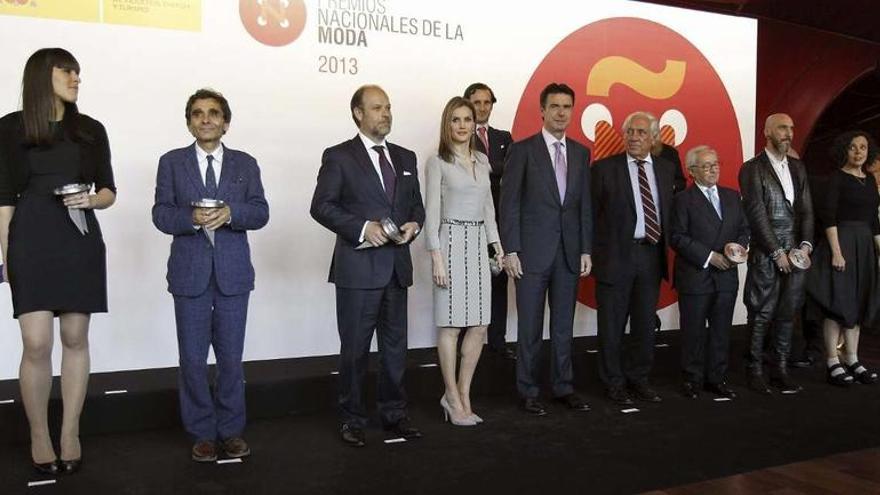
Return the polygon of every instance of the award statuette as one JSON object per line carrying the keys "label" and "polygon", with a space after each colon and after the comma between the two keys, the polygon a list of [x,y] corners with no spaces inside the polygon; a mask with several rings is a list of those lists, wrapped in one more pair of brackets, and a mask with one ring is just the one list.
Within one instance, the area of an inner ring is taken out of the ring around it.
{"label": "award statuette", "polygon": [[727,259],[732,262],[736,264],[741,264],[747,260],[747,249],[740,244],[731,242],[725,245],[724,250],[724,254]]}
{"label": "award statuette", "polygon": [[[379,222],[386,236],[394,242],[398,244],[401,244],[405,241],[401,231],[391,218],[387,217],[380,220]],[[373,247],[373,246],[370,242],[365,240],[354,249],[358,250],[365,249]]]}
{"label": "award statuette", "polygon": [[[222,208],[226,206],[225,202],[221,200],[209,198],[205,198],[191,202],[191,206],[195,208],[216,209]],[[215,232],[202,226],[202,230],[213,247],[214,244]]]}
{"label": "award statuette", "polygon": [[[70,195],[90,191],[91,187],[91,184],[78,183],[70,183],[54,189],[54,194],[63,198]],[[68,207],[68,213],[71,220],[83,236],[89,232],[85,216],[85,212],[80,208],[76,208]]]}
{"label": "award statuette", "polygon": [[798,270],[802,270],[801,271],[809,269],[811,265],[811,261],[809,257],[806,252],[799,248],[792,248],[787,255],[791,264]]}

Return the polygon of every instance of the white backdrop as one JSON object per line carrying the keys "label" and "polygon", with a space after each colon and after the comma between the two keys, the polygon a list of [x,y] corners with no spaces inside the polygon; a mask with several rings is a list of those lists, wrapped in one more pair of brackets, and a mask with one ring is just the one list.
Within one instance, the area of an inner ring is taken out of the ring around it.
{"label": "white backdrop", "polygon": [[[521,93],[541,59],[566,35],[596,20],[612,17],[645,18],[664,25],[686,37],[711,63],[730,95],[739,124],[744,156],[752,155],[754,128],[756,22],[620,0],[597,1],[557,0],[551,3],[525,2],[508,12],[498,8],[508,2],[378,0],[388,15],[441,20],[441,37],[366,31],[367,47],[318,43],[318,8],[336,8],[352,2],[306,1],[306,29],[295,42],[279,48],[258,43],[244,30],[237,1],[203,1],[201,31],[187,31],[0,15],[0,66],[0,115],[19,109],[21,73],[26,58],[39,47],[60,46],[70,50],[82,64],[80,110],[104,122],[109,134],[118,189],[117,205],[98,214],[108,251],[109,313],[92,317],[91,346],[94,372],[176,366],[177,356],[172,300],[166,290],[165,265],[171,239],[153,228],[150,217],[157,160],[163,152],[192,143],[183,116],[185,100],[196,89],[207,85],[223,92],[231,103],[233,118],[225,144],[252,153],[260,163],[271,215],[267,228],[250,234],[257,283],[251,298],[245,356],[249,360],[337,354],[334,287],[326,282],[334,237],[311,219],[308,211],[322,150],[356,134],[348,106],[351,93],[362,83],[379,83],[391,97],[394,124],[389,140],[415,150],[423,162],[436,148],[440,112],[447,99],[478,79],[491,85],[499,99],[491,119],[495,127],[511,128]],[[436,333],[432,324],[430,265],[421,239],[412,245],[416,283],[410,291],[409,345],[413,348],[434,346]],[[13,318],[8,283],[0,288],[0,379],[16,377],[21,347],[18,324]],[[358,74],[319,73],[319,56],[358,58]],[[575,335],[595,334],[595,311],[579,304]],[[679,327],[674,305],[661,311],[664,327]],[[511,299],[508,340],[515,339],[515,313]],[[446,22],[453,33],[459,24],[463,39],[446,39]],[[56,374],[61,363],[57,345],[54,360]],[[737,308],[737,320],[742,321],[742,307]]]}

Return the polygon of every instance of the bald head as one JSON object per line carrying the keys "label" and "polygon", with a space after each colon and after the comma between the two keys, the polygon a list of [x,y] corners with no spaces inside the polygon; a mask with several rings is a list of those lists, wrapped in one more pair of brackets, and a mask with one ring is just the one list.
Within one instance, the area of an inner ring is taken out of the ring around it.
{"label": "bald head", "polygon": [[765,122],[764,133],[767,143],[768,148],[780,156],[785,156],[789,151],[793,137],[794,127],[794,123],[789,115],[782,113],[777,113],[768,116]]}

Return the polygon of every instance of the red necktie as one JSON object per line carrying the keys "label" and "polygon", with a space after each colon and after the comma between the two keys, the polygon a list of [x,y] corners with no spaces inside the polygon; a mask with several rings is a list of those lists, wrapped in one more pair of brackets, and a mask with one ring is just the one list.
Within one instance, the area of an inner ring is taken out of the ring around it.
{"label": "red necktie", "polygon": [[488,155],[489,149],[488,141],[486,131],[487,133],[486,127],[481,126],[477,128],[477,133],[480,140],[484,148],[485,153]]}

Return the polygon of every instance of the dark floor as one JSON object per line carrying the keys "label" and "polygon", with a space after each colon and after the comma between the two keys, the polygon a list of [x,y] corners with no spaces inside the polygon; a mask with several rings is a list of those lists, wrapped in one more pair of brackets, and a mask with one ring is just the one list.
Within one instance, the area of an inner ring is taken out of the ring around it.
{"label": "dark floor", "polygon": [[[297,493],[535,493],[558,492],[619,494],[666,488],[839,453],[880,446],[880,385],[836,389],[825,384],[822,368],[792,371],[806,389],[801,395],[764,397],[745,391],[740,362],[743,330],[735,331],[730,380],[741,396],[730,402],[715,402],[707,394],[692,402],[678,395],[678,332],[663,332],[657,354],[654,382],[664,398],[663,404],[639,404],[640,412],[625,414],[603,398],[596,374],[595,339],[578,339],[574,365],[579,387],[594,408],[588,413],[573,413],[553,404],[547,417],[531,418],[515,407],[512,364],[487,354],[481,362],[474,393],[475,410],[487,421],[482,426],[466,428],[444,425],[437,401],[442,391],[438,368],[418,366],[435,361],[433,350],[411,352],[413,363],[407,374],[412,420],[426,433],[423,440],[385,445],[379,428],[369,429],[367,448],[354,450],[339,443],[333,405],[332,359],[248,364],[248,400],[251,419],[246,435],[254,454],[242,464],[197,465],[188,460],[189,443],[177,425],[173,375],[169,370],[143,378],[143,395],[102,396],[96,385],[125,379],[126,373],[94,378],[84,417],[84,469],[73,477],[59,478],[55,484],[28,488],[27,483],[36,479],[29,468],[26,435],[8,425],[22,421],[19,403],[0,408],[0,454],[0,493],[168,494]],[[863,337],[863,361],[880,369],[877,337]],[[0,383],[0,395],[13,392],[9,383]],[[279,372],[297,366],[302,376]]]}

